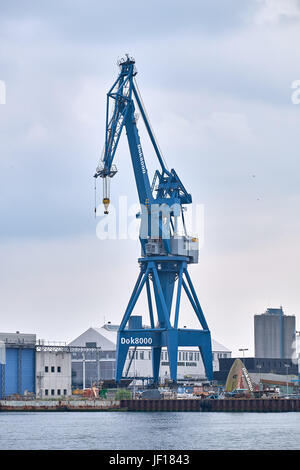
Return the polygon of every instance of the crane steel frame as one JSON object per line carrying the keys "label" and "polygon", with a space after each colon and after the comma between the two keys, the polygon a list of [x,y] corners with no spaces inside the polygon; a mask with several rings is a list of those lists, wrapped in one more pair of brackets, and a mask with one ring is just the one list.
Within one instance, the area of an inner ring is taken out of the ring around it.
{"label": "crane steel frame", "polygon": [[[199,347],[208,381],[213,379],[211,335],[195,290],[186,266],[193,261],[191,257],[174,254],[171,243],[177,236],[177,218],[180,214],[186,233],[183,210],[183,204],[191,204],[192,198],[183,185],[174,169],[169,171],[166,167],[142,102],[135,80],[136,71],[134,58],[127,56],[119,62],[120,74],[107,94],[105,145],[101,163],[97,168],[94,178],[101,177],[105,180],[112,177],[117,172],[113,162],[120,137],[125,126],[141,209],[139,216],[141,220],[140,240],[142,251],[142,257],[138,259],[140,272],[119,328],[117,338],[116,365],[116,382],[120,382],[128,352],[130,347],[146,346],[152,348],[153,383],[158,383],[162,347],[166,347],[168,351],[171,381],[177,383],[177,365],[178,347]],[[135,101],[141,114],[160,166],[160,171],[156,169],[152,185],[150,185],[147,169],[136,123]],[[150,328],[132,328],[129,321],[136,303],[144,288],[146,288]],[[178,328],[182,288],[183,288],[200,324],[202,329]],[[159,248],[158,254],[147,252],[147,243],[153,240],[154,231],[158,232],[154,240]],[[176,281],[177,287],[174,321],[171,322],[172,305]],[[153,304],[153,294],[155,302],[157,320],[155,323]],[[167,206],[168,212],[167,223],[164,217],[164,210]],[[110,117],[110,104],[113,99],[113,110]],[[109,203],[108,195],[102,202]],[[154,215],[159,207],[158,214],[154,222]]]}

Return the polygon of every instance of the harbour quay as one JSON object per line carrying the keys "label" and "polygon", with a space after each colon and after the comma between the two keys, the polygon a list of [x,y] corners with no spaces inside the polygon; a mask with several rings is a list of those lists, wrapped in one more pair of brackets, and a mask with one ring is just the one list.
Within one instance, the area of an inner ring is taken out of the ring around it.
{"label": "harbour quay", "polygon": [[15,411],[47,411],[51,412],[60,411],[100,411],[157,412],[264,412],[300,412],[300,399],[252,398],[234,398],[232,399],[146,399],[99,400],[0,400],[0,412]]}
{"label": "harbour quay", "polygon": [[231,399],[207,399],[203,400],[195,399],[179,399],[157,400],[120,400],[120,408],[129,411],[166,411],[173,412],[178,411],[192,412],[190,411],[207,412],[295,412],[300,411],[300,399],[283,399],[269,398],[265,399],[259,398],[251,398],[247,399],[241,398],[235,398]]}

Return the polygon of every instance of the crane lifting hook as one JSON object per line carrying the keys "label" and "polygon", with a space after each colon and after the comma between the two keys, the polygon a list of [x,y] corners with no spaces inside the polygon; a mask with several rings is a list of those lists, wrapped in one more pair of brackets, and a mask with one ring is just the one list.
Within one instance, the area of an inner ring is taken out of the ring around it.
{"label": "crane lifting hook", "polygon": [[110,203],[110,199],[108,198],[103,198],[103,202],[105,210],[104,209],[104,214],[108,214],[109,212],[108,213],[108,208]]}

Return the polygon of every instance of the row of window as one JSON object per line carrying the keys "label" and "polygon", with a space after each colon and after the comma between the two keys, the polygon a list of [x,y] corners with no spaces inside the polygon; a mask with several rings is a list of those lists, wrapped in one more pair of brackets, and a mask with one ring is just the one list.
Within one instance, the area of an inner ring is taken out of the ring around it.
{"label": "row of window", "polygon": [[[51,389],[49,395],[49,389],[45,389],[45,396],[49,396],[51,393],[51,396],[55,396],[55,389]],[[61,389],[57,389],[57,394],[58,396],[62,395],[62,391]],[[67,395],[67,389],[64,389],[63,391],[63,395]]]}
{"label": "row of window", "polygon": [[179,361],[199,361],[200,359],[200,353],[196,352],[180,352],[179,351],[178,356]]}
{"label": "row of window", "polygon": [[[199,361],[200,359],[200,353],[198,352],[184,351],[178,351],[178,361]],[[146,359],[151,360],[151,352],[150,350],[148,351],[129,351],[128,354],[129,359],[131,359],[134,355],[135,359],[138,359],[142,360]],[[230,357],[230,353],[214,353],[214,357],[216,361],[219,358],[225,358]],[[164,361],[168,361],[168,352],[166,351],[162,351],[161,354],[161,360]]]}
{"label": "row of window", "polygon": [[[55,372],[55,367],[53,366],[52,365],[50,369],[52,374],[53,373]],[[45,373],[48,373],[49,371],[49,366],[45,366]],[[57,368],[57,373],[61,373],[61,368],[59,365]]]}
{"label": "row of window", "polygon": [[[183,366],[190,367],[196,367],[197,365],[197,363],[195,362],[177,362],[177,366],[181,366],[185,367]],[[164,366],[169,366],[169,362],[161,362],[161,365]]]}
{"label": "row of window", "polygon": [[259,368],[260,367],[265,367],[265,366],[270,368],[271,367],[280,368],[287,367],[285,368],[291,367],[289,368],[293,367],[293,364],[289,362],[288,363],[280,361],[265,361],[259,362],[257,361],[255,365],[255,367]]}
{"label": "row of window", "polygon": [[[187,352],[179,351],[178,354],[178,360],[181,361],[199,361],[200,359],[200,353],[198,352]],[[146,359],[151,360],[151,352],[150,350],[148,351],[129,351],[128,353],[128,357],[129,359],[133,358],[142,360]],[[168,352],[166,351],[162,351],[161,354],[161,360],[164,361],[168,361]]]}
{"label": "row of window", "polygon": [[111,359],[115,358],[116,354],[116,351],[88,351],[86,352],[72,352],[72,359],[76,360],[76,359],[80,360],[81,359],[90,360],[107,359]]}
{"label": "row of window", "polygon": [[[96,354],[92,352],[90,353],[86,353],[84,358],[87,362],[102,359],[115,359],[115,351],[111,351],[107,352],[103,351],[97,357]],[[151,350],[139,350],[135,351],[130,350],[128,353],[128,358],[130,359],[135,355],[135,359],[146,360],[151,360]],[[190,352],[178,351],[178,359],[179,361],[183,360],[184,361],[188,360],[193,361],[200,361],[200,352]],[[214,360],[217,360],[219,358],[230,358],[230,353],[214,353]],[[79,353],[72,353],[72,360],[78,360],[83,359],[83,355],[80,351]],[[161,355],[161,360],[168,360],[168,353],[162,350]]]}
{"label": "row of window", "polygon": [[128,351],[128,358],[130,359],[134,357],[135,359],[139,359],[143,360],[146,359],[150,360],[151,358],[151,352],[150,350],[148,351]]}

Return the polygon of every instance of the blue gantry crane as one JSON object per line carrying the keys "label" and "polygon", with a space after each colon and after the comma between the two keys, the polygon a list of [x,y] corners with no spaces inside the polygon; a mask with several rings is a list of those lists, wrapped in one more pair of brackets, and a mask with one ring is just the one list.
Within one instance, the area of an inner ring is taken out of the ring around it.
{"label": "blue gantry crane", "polygon": [[[187,268],[189,263],[198,263],[198,239],[187,234],[184,216],[185,205],[192,203],[192,198],[185,188],[174,169],[168,170],[153,132],[140,95],[135,78],[136,74],[135,60],[126,53],[126,57],[119,61],[120,73],[107,94],[105,143],[103,154],[94,176],[103,178],[103,195],[104,213],[107,215],[110,201],[110,180],[117,172],[114,159],[122,131],[125,126],[141,210],[138,216],[141,222],[140,227],[141,258],[138,259],[140,271],[131,296],[118,330],[116,358],[116,382],[120,382],[129,348],[143,346],[151,347],[152,353],[153,381],[158,383],[161,352],[162,347],[167,347],[168,353],[171,379],[175,384],[177,380],[177,358],[179,346],[199,348],[208,380],[213,379],[211,340],[210,332]],[[137,108],[140,112],[160,166],[156,171],[151,185],[137,126]],[[183,289],[199,321],[201,329],[178,328],[182,289]],[[143,327],[140,317],[132,315],[136,303],[144,288],[146,292],[150,327]],[[182,235],[178,232],[181,219]]]}

